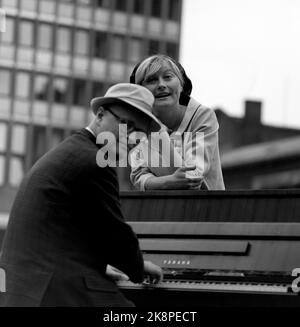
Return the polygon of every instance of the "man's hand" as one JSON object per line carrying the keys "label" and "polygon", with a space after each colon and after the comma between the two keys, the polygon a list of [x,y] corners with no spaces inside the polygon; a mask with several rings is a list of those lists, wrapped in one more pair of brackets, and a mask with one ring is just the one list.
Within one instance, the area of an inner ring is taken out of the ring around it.
{"label": "man's hand", "polygon": [[144,261],[144,272],[147,278],[147,282],[148,281],[152,284],[156,284],[162,281],[163,277],[163,274],[162,269],[158,266],[149,261]]}
{"label": "man's hand", "polygon": [[116,281],[125,281],[129,280],[129,277],[124,273],[118,269],[110,265],[107,265],[106,271],[106,275],[110,277],[112,279]]}

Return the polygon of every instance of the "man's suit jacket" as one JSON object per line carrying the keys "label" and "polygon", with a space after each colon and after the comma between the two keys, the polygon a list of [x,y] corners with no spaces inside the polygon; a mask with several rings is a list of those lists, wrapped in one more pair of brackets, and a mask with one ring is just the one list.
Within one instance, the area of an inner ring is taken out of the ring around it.
{"label": "man's suit jacket", "polygon": [[137,239],[129,225],[124,222],[120,207],[117,176],[115,169],[109,167],[101,168],[96,164],[96,156],[98,149],[95,137],[88,131],[83,129],[69,137],[55,148],[44,155],[32,168],[22,182],[12,208],[4,240],[0,265],[6,272],[6,293],[0,293],[0,305],[12,306],[121,306],[132,305],[123,296],[114,283],[105,275],[106,265],[111,264],[124,272],[135,282],[141,282],[143,278],[143,262]]}

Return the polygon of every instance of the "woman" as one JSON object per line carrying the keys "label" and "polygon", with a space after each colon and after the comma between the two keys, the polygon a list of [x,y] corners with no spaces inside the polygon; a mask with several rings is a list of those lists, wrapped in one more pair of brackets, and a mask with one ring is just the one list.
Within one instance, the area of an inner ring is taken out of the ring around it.
{"label": "woman", "polygon": [[[183,167],[174,166],[169,169],[162,167],[154,167],[149,164],[146,153],[149,146],[147,141],[141,142],[131,154],[132,170],[130,178],[134,186],[141,190],[162,189],[199,189],[220,190],[224,189],[224,185],[220,161],[218,142],[218,123],[214,111],[202,105],[189,96],[192,89],[192,84],[181,65],[168,56],[159,54],[147,58],[135,67],[130,78],[130,82],[142,85],[150,90],[155,98],[153,112],[160,120],[165,127],[162,132],[167,130],[170,135],[170,140],[175,154],[174,158],[180,156],[183,160]],[[180,134],[181,140],[177,139]]]}

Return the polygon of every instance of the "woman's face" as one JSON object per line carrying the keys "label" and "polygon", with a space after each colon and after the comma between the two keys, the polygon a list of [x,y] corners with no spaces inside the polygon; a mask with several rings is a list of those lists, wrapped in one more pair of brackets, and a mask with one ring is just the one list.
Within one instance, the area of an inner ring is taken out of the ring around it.
{"label": "woman's face", "polygon": [[147,88],[151,91],[155,98],[154,107],[154,113],[157,113],[159,116],[159,109],[168,108],[174,107],[179,105],[179,99],[182,88],[180,81],[176,74],[173,71],[171,67],[168,63],[163,63],[160,69],[156,72],[152,74],[146,75],[142,85]]}

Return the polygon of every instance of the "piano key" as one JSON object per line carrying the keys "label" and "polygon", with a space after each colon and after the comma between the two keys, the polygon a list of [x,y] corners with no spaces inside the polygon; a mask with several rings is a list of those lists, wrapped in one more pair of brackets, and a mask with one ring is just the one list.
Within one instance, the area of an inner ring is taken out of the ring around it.
{"label": "piano key", "polygon": [[126,288],[145,289],[149,288],[158,289],[180,290],[199,291],[219,291],[236,292],[271,293],[288,293],[289,289],[289,285],[285,284],[263,284],[257,283],[223,282],[201,281],[186,281],[170,280],[166,280],[158,284],[135,284],[129,281],[121,281],[117,283],[120,288]]}

